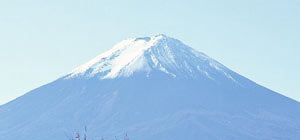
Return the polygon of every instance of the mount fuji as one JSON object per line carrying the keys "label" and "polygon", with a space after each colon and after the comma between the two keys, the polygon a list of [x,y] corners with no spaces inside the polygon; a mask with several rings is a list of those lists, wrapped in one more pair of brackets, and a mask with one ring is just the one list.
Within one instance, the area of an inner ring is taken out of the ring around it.
{"label": "mount fuji", "polygon": [[88,129],[87,134],[89,140],[121,138],[126,134],[133,140],[197,140],[201,139],[222,140],[300,140],[300,103],[257,84],[231,70],[203,53],[197,51],[178,40],[161,34],[151,37],[134,38],[125,40],[117,44],[111,49],[54,81],[31,91],[24,95],[0,107],[0,140],[64,140],[69,138],[77,132],[82,132],[84,127]]}

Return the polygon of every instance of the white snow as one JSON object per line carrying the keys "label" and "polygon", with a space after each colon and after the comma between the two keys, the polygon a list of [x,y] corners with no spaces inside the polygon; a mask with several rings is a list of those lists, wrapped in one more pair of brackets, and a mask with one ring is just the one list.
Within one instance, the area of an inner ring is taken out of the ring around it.
{"label": "white snow", "polygon": [[151,37],[133,38],[122,41],[106,52],[98,56],[87,63],[77,68],[70,72],[68,78],[66,79],[82,76],[89,78],[98,75],[100,79],[110,79],[120,77],[128,77],[132,75],[136,72],[145,72],[147,76],[154,70],[158,70],[175,78],[179,76],[180,77],[187,77],[185,76],[196,77],[201,75],[210,79],[214,79],[212,72],[220,73],[227,78],[235,82],[237,82],[227,71],[229,70],[221,64],[202,53],[199,52],[189,47],[178,40],[167,36],[162,34]]}

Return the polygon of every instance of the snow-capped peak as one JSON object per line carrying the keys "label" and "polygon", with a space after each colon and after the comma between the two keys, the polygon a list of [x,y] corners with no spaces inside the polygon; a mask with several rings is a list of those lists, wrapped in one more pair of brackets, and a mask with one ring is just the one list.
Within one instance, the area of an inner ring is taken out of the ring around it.
{"label": "snow-capped peak", "polygon": [[101,79],[108,79],[120,77],[128,77],[137,72],[144,72],[147,77],[154,71],[162,72],[173,77],[195,77],[204,76],[214,81],[214,76],[221,74],[229,79],[234,80],[227,72],[229,70],[219,63],[202,53],[198,52],[184,44],[178,40],[167,36],[163,34],[160,34],[152,37],[141,37],[124,40],[117,44],[111,49],[106,52],[101,54],[87,63],[77,68],[71,72],[67,78],[82,76],[87,77],[93,77],[97,75]]}

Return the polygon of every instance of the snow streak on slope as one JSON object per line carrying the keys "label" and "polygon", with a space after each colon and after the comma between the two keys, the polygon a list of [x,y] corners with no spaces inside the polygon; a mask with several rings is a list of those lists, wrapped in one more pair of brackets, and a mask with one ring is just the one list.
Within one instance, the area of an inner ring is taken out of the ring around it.
{"label": "snow streak on slope", "polygon": [[110,50],[98,56],[89,62],[77,68],[70,73],[67,79],[81,76],[86,77],[93,77],[97,74],[100,79],[109,79],[121,77],[129,77],[135,72],[144,72],[148,77],[152,71],[161,71],[175,78],[178,77],[194,77],[204,76],[214,81],[216,75],[221,75],[235,82],[237,82],[228,72],[229,70],[221,64],[202,53],[198,52],[184,44],[178,40],[161,34],[156,36],[130,39],[125,40],[117,44]]}

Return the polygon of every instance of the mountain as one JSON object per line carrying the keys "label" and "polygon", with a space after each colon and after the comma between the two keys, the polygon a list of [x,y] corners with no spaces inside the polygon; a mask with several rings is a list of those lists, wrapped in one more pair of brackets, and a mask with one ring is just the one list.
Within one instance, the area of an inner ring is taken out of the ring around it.
{"label": "mountain", "polygon": [[0,107],[0,139],[11,140],[64,140],[78,132],[82,132],[85,125],[88,129],[88,138],[96,140],[102,137],[108,139],[121,138],[127,133],[132,140],[149,140],[153,139],[160,140],[194,140],[201,139],[218,140],[222,139],[227,140],[295,140],[300,139],[300,103],[261,86],[234,72],[210,57],[197,51],[178,40],[164,35],[158,35],[151,37],[135,38],[122,41],[106,52],[70,72],[64,76],[50,83],[33,90],[22,96]]}

